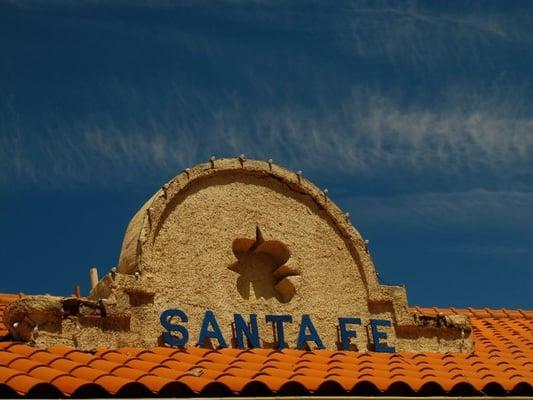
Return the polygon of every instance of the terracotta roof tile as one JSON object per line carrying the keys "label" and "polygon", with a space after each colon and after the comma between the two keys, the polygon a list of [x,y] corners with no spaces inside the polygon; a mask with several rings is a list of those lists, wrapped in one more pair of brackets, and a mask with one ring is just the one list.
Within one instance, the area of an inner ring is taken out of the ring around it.
{"label": "terracotta roof tile", "polygon": [[230,365],[232,366],[238,367],[240,368],[255,371],[260,371],[263,367],[264,369],[265,365],[260,363],[254,363],[245,361],[237,360]]}
{"label": "terracotta roof tile", "polygon": [[43,381],[24,374],[17,374],[4,383],[7,384],[17,392],[22,395],[28,394],[30,392],[38,385],[44,383]]}
{"label": "terracotta roof tile", "polygon": [[18,354],[14,354],[9,352],[4,351],[0,351],[0,365],[8,366],[9,364],[15,360],[20,359],[26,360],[27,359],[23,356]]}
{"label": "terracotta roof tile", "polygon": [[97,378],[94,382],[103,387],[107,391],[112,394],[116,394],[119,392],[130,383],[135,382],[132,380],[123,378],[109,374],[104,374]]}
{"label": "terracotta roof tile", "polygon": [[169,357],[175,360],[182,362],[185,362],[190,364],[194,364],[204,359],[201,356],[190,354],[189,353],[184,351],[185,352],[175,352]]}
{"label": "terracotta roof tile", "polygon": [[120,367],[122,367],[123,364],[116,363],[102,359],[95,359],[87,363],[88,366],[92,368],[111,373],[111,372]]}
{"label": "terracotta roof tile", "polygon": [[153,363],[159,364],[165,361],[171,359],[167,356],[157,354],[153,352],[146,352],[139,355],[138,358],[144,361],[147,361]]}
{"label": "terracotta roof tile", "polygon": [[[427,315],[467,313],[472,316],[474,352],[470,354],[408,353],[364,353],[319,350],[315,351],[254,349],[245,350],[233,349],[213,350],[193,347],[184,349],[157,347],[152,349],[122,348],[117,350],[101,348],[93,354],[59,345],[43,350],[25,344],[10,342],[0,342],[0,389],[5,393],[42,397],[71,396],[75,397],[136,396],[163,395],[167,396],[218,395],[328,394],[332,395],[355,394],[431,394],[450,395],[487,394],[499,395],[512,394],[532,395],[533,373],[533,312],[514,310],[418,308],[412,310]],[[0,301],[12,301],[19,297],[0,295]]]}
{"label": "terracotta roof tile", "polygon": [[88,364],[96,358],[94,355],[86,353],[83,352],[78,350],[74,350],[66,354],[66,358],[70,359],[70,360],[84,364]]}
{"label": "terracotta roof tile", "polygon": [[300,383],[303,386],[311,393],[316,392],[319,387],[327,380],[322,377],[316,377],[300,375],[296,375],[292,377],[291,376],[291,381]]}
{"label": "terracotta roof tile", "polygon": [[77,391],[83,386],[88,384],[88,382],[71,376],[66,375],[62,375],[55,379],[52,383],[55,386],[62,392],[65,394],[70,395]]}
{"label": "terracotta roof tile", "polygon": [[166,386],[173,383],[174,380],[153,375],[149,374],[145,374],[136,379],[140,383],[144,385],[151,391],[154,393],[158,393]]}
{"label": "terracotta roof tile", "polygon": [[65,358],[59,358],[50,363],[49,366],[55,369],[69,373],[75,369],[85,364],[82,364],[78,363]]}
{"label": "terracotta roof tile", "polygon": [[8,347],[8,350],[12,353],[18,354],[23,356],[30,357],[34,354],[40,352],[45,352],[45,351],[25,344],[15,343],[9,343],[12,345]]}
{"label": "terracotta roof tile", "polygon": [[55,345],[48,348],[49,353],[50,352],[61,356],[66,356],[66,355],[75,351],[77,351],[76,350],[70,347],[63,345]]}
{"label": "terracotta roof tile", "polygon": [[190,363],[175,361],[177,360],[166,360],[161,363],[161,365],[178,371],[186,371],[193,367],[195,365]]}
{"label": "terracotta roof tile", "polygon": [[125,363],[128,361],[132,359],[132,357],[128,356],[125,355],[117,351],[113,350],[114,351],[110,351],[103,353],[103,352],[99,354],[97,353],[95,354],[103,359],[117,363]]}
{"label": "terracotta roof tile", "polygon": [[127,365],[132,368],[140,370],[149,372],[159,367],[161,365],[159,364],[145,361],[137,359],[131,359],[124,363],[124,365]]}
{"label": "terracotta roof tile", "polygon": [[227,386],[232,392],[236,393],[240,393],[243,389],[250,381],[250,379],[231,375],[229,374],[224,374],[217,379],[217,381]]}
{"label": "terracotta roof tile", "polygon": [[333,381],[339,384],[345,392],[350,392],[354,386],[358,381],[358,378],[354,376],[342,376],[335,373],[331,373],[327,375],[324,378],[330,381]]}
{"label": "terracotta roof tile", "polygon": [[28,373],[32,370],[39,367],[41,367],[44,365],[42,363],[31,360],[26,358],[18,357],[15,360],[10,362],[8,367],[22,372]]}
{"label": "terracotta roof tile", "polygon": [[169,379],[176,380],[179,376],[183,375],[184,371],[178,370],[173,369],[162,366],[152,370],[150,373],[154,375]]}
{"label": "terracotta roof tile", "polygon": [[9,368],[4,366],[0,366],[0,382],[5,383],[6,383],[13,377],[19,375],[25,375],[25,374],[17,370]]}
{"label": "terracotta roof tile", "polygon": [[257,381],[264,383],[272,392],[277,393],[283,385],[290,381],[288,379],[275,376],[267,374],[268,373],[260,373],[262,374],[256,376],[254,379]]}
{"label": "terracotta roof tile", "polygon": [[177,380],[182,383],[189,387],[191,391],[195,393],[199,393],[209,384],[213,382],[213,380],[188,374],[180,375]]}
{"label": "terracotta roof tile", "polygon": [[330,373],[327,371],[318,369],[314,369],[309,367],[301,367],[303,368],[298,368],[294,370],[294,372],[293,377],[299,375],[309,377],[321,378],[325,378]]}
{"label": "terracotta roof tile", "polygon": [[106,372],[88,367],[84,366],[82,366],[72,370],[71,373],[74,376],[79,378],[90,382],[94,382],[99,378],[105,375],[110,375],[106,373]]}
{"label": "terracotta roof tile", "polygon": [[195,364],[196,367],[199,367],[216,371],[223,372],[230,367],[230,364],[224,364],[216,363],[206,360],[205,361],[201,361]]}
{"label": "terracotta roof tile", "polygon": [[284,369],[279,369],[274,366],[270,366],[265,368],[261,369],[260,373],[265,373],[271,376],[286,379],[290,379],[290,377],[294,374],[292,370]]}
{"label": "terracotta roof tile", "polygon": [[0,339],[8,336],[10,334],[9,333],[8,329],[4,323],[3,319],[4,311],[5,307],[10,303],[19,298],[19,295],[9,294],[2,294],[4,293],[0,294]]}
{"label": "terracotta roof tile", "polygon": [[225,372],[226,372],[234,376],[251,379],[258,375],[261,372],[255,371],[257,370],[252,370],[241,368],[237,366],[231,366],[227,368]]}
{"label": "terracotta roof tile", "polygon": [[29,371],[29,375],[42,380],[46,382],[52,383],[57,378],[61,376],[69,376],[65,372],[56,370],[52,368],[45,366],[40,366]]}

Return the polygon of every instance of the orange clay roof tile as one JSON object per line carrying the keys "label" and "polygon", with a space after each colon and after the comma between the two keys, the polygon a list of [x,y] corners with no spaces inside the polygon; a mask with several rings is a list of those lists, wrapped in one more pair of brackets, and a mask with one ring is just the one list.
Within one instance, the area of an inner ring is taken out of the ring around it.
{"label": "orange clay roof tile", "polygon": [[25,360],[27,359],[23,356],[18,354],[14,354],[9,352],[4,351],[0,351],[0,365],[8,366],[10,363],[16,360],[21,359]]}
{"label": "orange clay roof tile", "polygon": [[216,379],[218,382],[222,383],[228,387],[232,392],[236,393],[240,393],[243,389],[250,381],[249,379],[228,374],[225,374]]}
{"label": "orange clay roof tile", "polygon": [[77,368],[78,368],[85,365],[69,360],[65,358],[60,358],[55,360],[49,364],[50,367],[58,370],[70,373]]}
{"label": "orange clay roof tile", "polygon": [[234,376],[251,379],[260,374],[260,372],[253,370],[244,369],[234,366],[230,366],[223,372],[225,372]]}
{"label": "orange clay roof tile", "polygon": [[66,358],[70,359],[70,360],[84,364],[87,364],[94,360],[96,357],[90,354],[88,354],[78,350],[76,350],[66,354]]}
{"label": "orange clay roof tile", "polygon": [[17,374],[5,382],[15,391],[22,395],[29,393],[33,388],[39,384],[43,383],[43,381],[24,374]]}
{"label": "orange clay roof tile", "polygon": [[[446,395],[491,394],[495,395],[510,394],[533,395],[533,312],[521,310],[426,308],[416,307],[412,311],[427,315],[466,313],[471,316],[475,348],[472,354],[406,353],[364,353],[320,350],[316,351],[257,349],[227,349],[215,350],[192,347],[184,349],[160,347],[149,349],[127,347],[114,350],[99,347],[93,354],[59,345],[44,350],[20,343],[0,341],[0,396],[13,397],[14,393],[24,396],[50,397],[69,396],[104,397],[108,395],[123,396],[147,396],[151,394],[168,396],[213,395],[240,395],[371,394],[434,394]],[[0,324],[2,320],[3,305],[16,299],[18,295],[0,295]],[[7,339],[4,327],[0,325],[0,338]]]}
{"label": "orange clay roof tile", "polygon": [[210,379],[214,380],[226,374],[222,371],[209,369],[206,368],[197,367],[190,369],[187,373],[194,376],[198,376],[206,379]]}
{"label": "orange clay roof tile", "polygon": [[213,382],[213,380],[188,374],[184,374],[177,378],[178,381],[186,385],[191,391],[195,393],[199,393],[209,384]]}
{"label": "orange clay roof tile", "polygon": [[113,362],[102,359],[95,359],[91,361],[86,364],[93,369],[97,369],[106,372],[110,373],[114,371],[114,370],[123,366],[123,364]]}
{"label": "orange clay roof tile", "polygon": [[156,363],[141,360],[134,358],[136,359],[131,359],[125,362],[124,365],[126,365],[132,368],[140,370],[149,372],[159,367],[161,365]]}
{"label": "orange clay roof tile", "polygon": [[112,394],[116,394],[122,390],[125,386],[135,381],[120,377],[109,374],[105,374],[96,379],[94,382],[101,386],[108,392]]}
{"label": "orange clay roof tile", "polygon": [[154,393],[158,393],[161,389],[170,384],[174,382],[174,380],[153,375],[147,374],[135,379],[140,383],[144,385],[151,391]]}
{"label": "orange clay roof tile", "polygon": [[170,358],[177,361],[184,362],[191,364],[194,364],[204,359],[201,356],[190,354],[187,352],[175,352],[168,358]]}
{"label": "orange clay roof tile", "polygon": [[214,350],[210,349],[201,348],[195,347],[190,347],[185,350],[186,352],[187,353],[197,357],[202,358],[206,356],[208,354],[214,352]]}
{"label": "orange clay roof tile", "polygon": [[322,377],[316,377],[300,375],[295,375],[289,379],[293,382],[297,382],[304,386],[307,390],[311,392],[314,392],[327,380]]}
{"label": "orange clay roof tile", "polygon": [[41,367],[44,365],[42,363],[31,360],[24,358],[16,358],[14,361],[10,362],[8,366],[13,369],[23,372],[28,373],[32,370],[39,367]]}
{"label": "orange clay roof tile", "polygon": [[194,365],[194,364],[187,363],[174,360],[166,360],[161,363],[161,366],[164,366],[171,369],[179,371],[186,371],[195,366]]}
{"label": "orange clay roof tile", "polygon": [[28,374],[35,378],[40,379],[46,382],[52,383],[57,378],[61,376],[69,376],[65,372],[56,370],[52,368],[45,366],[40,366],[29,371]]}
{"label": "orange clay roof tile", "polygon": [[327,371],[321,370],[317,370],[310,368],[301,368],[299,369],[294,371],[293,375],[291,376],[301,376],[319,378],[325,378],[330,373]]}
{"label": "orange clay roof tile", "polygon": [[55,386],[62,392],[68,395],[72,395],[75,392],[81,387],[88,384],[88,382],[68,375],[64,375],[55,379],[52,383]]}
{"label": "orange clay roof tile", "polygon": [[175,380],[185,372],[185,371],[168,368],[164,366],[160,366],[160,367],[153,369],[150,373],[157,376],[170,379]]}
{"label": "orange clay roof tile", "polygon": [[50,352],[61,356],[66,356],[70,353],[71,353],[77,350],[70,347],[63,345],[54,345],[48,348],[49,353]]}
{"label": "orange clay roof tile", "polygon": [[133,358],[131,357],[130,357],[116,351],[110,351],[105,353],[95,354],[106,360],[117,363],[125,363]]}
{"label": "orange clay roof tile", "polygon": [[244,369],[255,371],[259,371],[266,366],[264,364],[248,362],[246,361],[237,360],[231,364],[231,366],[238,367]]}
{"label": "orange clay roof tile", "polygon": [[263,369],[259,372],[264,373],[265,373],[271,376],[276,377],[287,379],[288,379],[294,374],[292,370],[288,370],[280,369],[270,366],[272,367],[267,367]]}
{"label": "orange clay roof tile", "polygon": [[264,383],[272,392],[277,393],[282,386],[286,384],[286,383],[290,381],[286,378],[283,378],[268,374],[263,372],[255,377],[254,380]]}
{"label": "orange clay roof tile", "polygon": [[79,378],[90,382],[94,382],[99,378],[105,375],[110,375],[103,371],[84,366],[82,366],[72,370],[71,373],[74,376]]}
{"label": "orange clay roof tile", "polygon": [[5,383],[6,383],[13,377],[17,375],[25,375],[25,374],[17,370],[9,368],[4,366],[0,366],[0,382]]}
{"label": "orange clay roof tile", "polygon": [[196,367],[198,367],[212,370],[217,371],[223,372],[231,366],[228,364],[223,364],[211,362],[206,360],[207,361],[201,361],[195,364]]}
{"label": "orange clay roof tile", "polygon": [[45,352],[42,350],[25,344],[15,343],[11,343],[11,346],[8,347],[9,351],[12,353],[18,354],[24,356],[29,357],[36,353],[41,352]]}
{"label": "orange clay roof tile", "polygon": [[153,352],[146,352],[139,355],[138,358],[141,360],[158,364],[171,359],[167,356],[156,354]]}

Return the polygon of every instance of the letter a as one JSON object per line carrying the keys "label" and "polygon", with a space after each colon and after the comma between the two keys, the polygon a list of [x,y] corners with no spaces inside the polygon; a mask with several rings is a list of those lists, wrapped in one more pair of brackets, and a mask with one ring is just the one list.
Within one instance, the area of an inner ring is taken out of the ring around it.
{"label": "letter a", "polygon": [[[305,343],[309,341],[314,341],[318,349],[323,349],[324,347],[323,343],[320,338],[313,324],[309,315],[305,314],[302,317],[298,336],[297,341],[297,349],[305,349]],[[305,333],[307,329],[310,333]]]}
{"label": "letter a", "polygon": [[[211,310],[207,310],[205,313],[201,328],[199,337],[197,345],[202,346],[208,338],[217,339],[221,348],[228,347],[225,341],[217,321],[214,314]],[[208,330],[211,325],[212,329]]]}

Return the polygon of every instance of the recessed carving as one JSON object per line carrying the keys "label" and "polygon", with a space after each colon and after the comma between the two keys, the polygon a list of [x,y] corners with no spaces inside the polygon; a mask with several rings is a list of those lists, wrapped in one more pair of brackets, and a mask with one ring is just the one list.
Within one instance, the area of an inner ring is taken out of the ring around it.
{"label": "recessed carving", "polygon": [[129,297],[129,301],[130,305],[135,307],[144,305],[153,304],[154,302],[155,293],[149,291],[138,289],[129,288],[125,290],[125,291]]}
{"label": "recessed carving", "polygon": [[233,241],[232,250],[238,261],[227,267],[240,275],[237,280],[237,290],[244,299],[249,299],[252,289],[254,297],[269,299],[274,297],[283,304],[289,302],[296,293],[297,282],[301,271],[286,264],[291,255],[290,251],[284,243],[274,240],[265,240],[260,228],[256,225],[256,239],[238,238]]}

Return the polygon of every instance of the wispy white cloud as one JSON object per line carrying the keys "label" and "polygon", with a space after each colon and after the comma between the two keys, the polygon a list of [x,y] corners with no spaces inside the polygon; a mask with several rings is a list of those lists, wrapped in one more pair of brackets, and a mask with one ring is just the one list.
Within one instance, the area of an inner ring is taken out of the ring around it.
{"label": "wispy white cloud", "polygon": [[326,168],[353,176],[371,177],[394,171],[413,175],[431,173],[461,178],[479,174],[497,179],[511,179],[515,176],[533,175],[533,116],[516,115],[506,102],[497,99],[465,98],[459,95],[441,108],[403,107],[389,99],[367,90],[354,90],[353,95],[338,106],[307,110],[299,106],[287,106],[273,110],[258,110],[253,114],[238,102],[229,103],[225,109],[214,110],[191,124],[185,115],[158,120],[151,118],[148,124],[125,123],[121,125],[111,122],[90,125],[77,122],[54,121],[44,125],[41,135],[26,131],[17,125],[4,126],[0,146],[3,162],[2,182],[9,185],[18,180],[49,183],[70,181],[101,184],[138,181],[159,174],[170,176],[181,169],[206,159],[212,154],[219,156],[235,156],[243,152],[252,157],[266,159],[271,157],[280,163],[318,173]]}
{"label": "wispy white cloud", "polygon": [[[120,77],[110,78],[106,71],[95,79],[95,91],[80,84],[81,98],[90,104],[105,96],[112,108],[124,114],[147,108],[145,115],[117,116],[111,111],[101,119],[83,114],[93,111],[89,105],[78,110],[79,121],[56,114],[37,117],[34,126],[27,125],[10,100],[0,107],[0,185],[4,187],[23,183],[48,185],[77,183],[103,185],[140,182],[152,178],[170,177],[181,169],[206,159],[211,155],[232,157],[244,152],[254,158],[273,158],[281,164],[318,175],[325,170],[365,178],[401,174],[408,179],[423,174],[469,181],[468,188],[484,185],[475,181],[480,177],[500,183],[517,181],[521,189],[531,189],[533,172],[533,115],[523,100],[530,97],[530,84],[506,80],[504,67],[501,80],[490,87],[484,83],[458,87],[447,81],[428,88],[428,75],[424,75],[424,91],[440,89],[434,105],[422,99],[402,100],[375,84],[352,80],[345,71],[341,77],[354,86],[351,96],[337,98],[325,88],[317,90],[311,106],[292,92],[284,96],[283,87],[291,84],[286,80],[276,87],[277,76],[258,76],[251,63],[250,71],[238,64],[246,82],[257,89],[252,101],[262,92],[272,101],[248,105],[246,91],[229,93],[228,86],[206,87],[198,76],[191,77],[192,84],[184,88],[179,72],[167,71],[172,67],[183,67],[184,61],[155,64],[165,81],[166,98],[158,103],[149,78],[137,85]],[[260,25],[254,40],[275,50],[265,56],[291,56],[279,62],[281,73],[301,65],[303,75],[316,79],[310,85],[319,85],[329,70],[317,70],[320,75],[312,73],[315,61],[326,62],[315,54],[331,43],[341,64],[345,61],[356,62],[377,58],[387,67],[380,80],[388,83],[388,72],[413,73],[413,64],[435,69],[445,62],[447,66],[477,68],[491,64],[495,55],[492,45],[500,40],[518,43],[516,50],[531,43],[531,12],[511,10],[505,13],[479,10],[475,5],[458,13],[426,10],[423,3],[355,2],[348,7],[328,5],[325,12],[316,12],[284,2],[256,7],[242,7],[237,2],[224,13],[223,22],[241,27]],[[172,44],[160,49],[162,53],[174,51],[194,55],[195,65],[225,63],[221,73],[231,73],[236,64],[223,57],[226,53],[258,56],[249,44],[233,31],[228,36],[213,34],[211,27],[177,28],[171,19],[155,17],[152,21],[122,19],[119,13],[96,13],[89,18],[82,12],[85,6],[73,6],[53,17],[43,12],[43,18],[53,26],[55,17],[70,21],[61,27],[67,32],[98,32],[104,37],[126,39],[137,44]],[[131,4],[135,9],[146,7],[170,12],[181,7],[169,2],[140,2]],[[406,83],[393,82],[397,89],[419,95],[415,75]],[[43,10],[37,1],[19,3],[22,9]],[[286,48],[279,45],[280,38],[300,38]],[[213,91],[225,99],[210,105]],[[144,65],[145,73],[151,77],[152,65]],[[106,4],[96,1],[89,5],[106,8]],[[270,34],[275,38],[271,42],[263,39]],[[302,52],[291,54],[301,44]],[[194,66],[187,65],[189,75]],[[116,59],[113,67],[121,67]]]}
{"label": "wispy white cloud", "polygon": [[407,64],[422,69],[435,69],[444,64],[458,68],[477,66],[486,69],[494,66],[500,52],[510,45],[521,47],[525,50],[529,49],[533,39],[531,33],[532,10],[525,7],[508,7],[503,10],[496,7],[492,9],[482,2],[472,2],[468,6],[457,9],[444,7],[438,10],[421,2],[353,2],[349,11],[345,14],[348,28],[341,30],[341,36],[347,48],[363,59],[384,58],[395,64]]}

